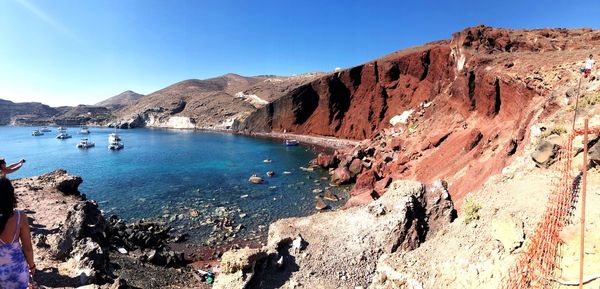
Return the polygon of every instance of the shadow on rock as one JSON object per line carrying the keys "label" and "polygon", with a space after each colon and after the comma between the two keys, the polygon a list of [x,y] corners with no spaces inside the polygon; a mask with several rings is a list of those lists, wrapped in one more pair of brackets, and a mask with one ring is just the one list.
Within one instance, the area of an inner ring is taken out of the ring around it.
{"label": "shadow on rock", "polygon": [[62,275],[59,273],[57,268],[48,268],[48,269],[37,271],[33,279],[39,285],[47,287],[78,287],[82,285],[81,280],[86,278],[86,276],[69,277],[69,276]]}
{"label": "shadow on rock", "polygon": [[[268,257],[257,262],[255,272],[256,277],[250,281],[247,287],[249,289],[273,289],[282,287],[289,280],[293,273],[299,271],[299,267],[296,261],[296,257],[290,254],[290,250],[292,247],[292,239],[286,239],[279,244],[277,250],[278,254],[272,254]],[[307,246],[308,244],[303,240],[302,246]]]}

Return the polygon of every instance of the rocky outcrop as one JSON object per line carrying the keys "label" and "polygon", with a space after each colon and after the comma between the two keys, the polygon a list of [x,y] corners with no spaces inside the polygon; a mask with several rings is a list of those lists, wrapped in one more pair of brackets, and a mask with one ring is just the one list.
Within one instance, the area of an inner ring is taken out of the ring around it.
{"label": "rocky outcrop", "polygon": [[[236,261],[231,263],[244,265],[230,267],[247,269],[225,270],[217,277],[227,281],[218,281],[214,288],[258,288],[259,284],[271,288],[293,288],[300,284],[306,288],[353,288],[357,286],[366,287],[372,278],[379,256],[384,253],[412,250],[453,220],[456,216],[450,196],[440,183],[430,186],[410,181],[398,181],[393,184],[387,194],[370,204],[339,211],[328,212],[301,218],[291,218],[278,221],[270,226],[267,246],[259,251],[244,251],[238,254],[234,251],[226,253],[229,260],[244,257],[244,261]],[[247,287],[237,287],[227,284],[243,284]]]}
{"label": "rocky outcrop", "polygon": [[78,176],[72,176],[67,174],[66,170],[61,169],[39,176],[38,180],[46,187],[49,187],[63,193],[63,194],[68,195],[80,196],[81,195],[78,189],[80,184],[83,182],[82,178]]}
{"label": "rocky outcrop", "polygon": [[49,246],[53,257],[59,260],[66,261],[73,264],[75,273],[79,278],[81,284],[87,284],[101,282],[107,275],[109,255],[108,248],[108,241],[105,235],[106,223],[102,214],[98,208],[97,204],[91,201],[81,201],[68,211],[66,221],[60,228],[58,233],[49,237]]}
{"label": "rocky outcrop", "polygon": [[243,249],[232,250],[224,253],[221,260],[221,273],[214,284],[213,288],[247,288],[248,285],[255,273],[255,267],[257,262],[267,257],[267,253],[258,249],[242,248]]}
{"label": "rocky outcrop", "polygon": [[64,260],[69,257],[76,243],[81,240],[87,238],[95,242],[103,245],[107,245],[107,241],[105,236],[106,222],[96,203],[89,201],[84,201],[76,204],[72,209],[67,212],[67,218],[64,225],[60,229],[59,233],[52,237],[55,237],[53,248],[53,254],[56,259]]}

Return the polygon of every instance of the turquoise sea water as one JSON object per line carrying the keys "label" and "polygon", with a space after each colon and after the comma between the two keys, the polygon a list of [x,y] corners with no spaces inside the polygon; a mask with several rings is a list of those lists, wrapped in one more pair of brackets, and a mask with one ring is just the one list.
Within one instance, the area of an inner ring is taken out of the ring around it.
{"label": "turquoise sea water", "polygon": [[[38,137],[31,136],[32,127],[0,127],[0,154],[10,164],[22,158],[28,160],[23,168],[9,177],[14,178],[36,176],[60,168],[66,169],[70,174],[82,176],[84,181],[79,190],[100,203],[101,208],[108,214],[116,214],[125,219],[150,218],[169,219],[181,229],[190,228],[201,238],[212,225],[200,224],[216,210],[234,212],[234,216],[246,215],[235,222],[244,224],[247,232],[254,232],[258,226],[265,226],[279,218],[306,215],[314,212],[315,196],[312,190],[316,188],[324,189],[328,182],[320,179],[328,174],[322,170],[312,173],[301,171],[299,166],[306,166],[317,153],[302,146],[286,147],[279,141],[253,138],[228,134],[179,130],[148,129],[118,130],[126,146],[122,151],[109,151],[107,137],[113,130],[105,128],[91,128],[90,140],[96,142],[96,147],[84,151],[75,147],[82,136],[77,135],[79,128],[67,128],[73,138],[66,140],[56,140],[57,129]],[[249,183],[248,179],[254,173],[266,179],[266,184],[256,185]],[[200,218],[189,218],[190,210],[200,211]],[[277,174],[270,179],[265,173],[271,169]],[[272,159],[272,163],[263,163],[266,158]],[[282,171],[290,171],[292,175],[283,175]],[[180,216],[179,220],[173,222],[173,216]]]}

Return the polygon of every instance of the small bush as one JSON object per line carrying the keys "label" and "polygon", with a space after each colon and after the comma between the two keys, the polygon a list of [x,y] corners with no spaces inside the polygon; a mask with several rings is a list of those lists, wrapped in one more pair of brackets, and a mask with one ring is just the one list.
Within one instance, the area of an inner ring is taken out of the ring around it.
{"label": "small bush", "polygon": [[566,128],[562,125],[556,125],[549,129],[547,129],[541,133],[540,137],[543,139],[553,134],[560,135],[561,135],[567,132]]}
{"label": "small bush", "polygon": [[468,224],[475,220],[478,220],[480,217],[479,212],[481,209],[481,205],[480,205],[469,199],[467,199],[462,208],[463,209],[464,221],[465,224]]}
{"label": "small bush", "polygon": [[[600,94],[589,94],[581,97],[580,97],[578,105],[578,110],[586,108],[590,106],[594,106],[600,104]],[[575,100],[573,100],[573,102],[566,110],[570,112],[574,111],[575,107]]]}
{"label": "small bush", "polygon": [[408,131],[410,135],[411,134],[415,132],[418,126],[419,125],[415,122],[411,122],[408,127]]}

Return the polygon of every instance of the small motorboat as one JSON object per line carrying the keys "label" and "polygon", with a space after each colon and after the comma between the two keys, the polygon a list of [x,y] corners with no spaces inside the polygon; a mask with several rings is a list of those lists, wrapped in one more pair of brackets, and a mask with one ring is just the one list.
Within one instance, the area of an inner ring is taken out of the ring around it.
{"label": "small motorboat", "polygon": [[285,140],[285,145],[288,146],[295,146],[299,145],[299,141],[294,139],[289,139]]}
{"label": "small motorboat", "polygon": [[82,127],[79,132],[79,134],[90,134],[90,132],[88,128],[86,127]]}
{"label": "small motorboat", "polygon": [[90,148],[95,146],[95,143],[88,140],[89,139],[83,138],[85,139],[81,139],[81,141],[75,146],[78,148],[85,149]]}
{"label": "small motorboat", "polygon": [[108,148],[111,150],[119,150],[124,148],[124,144],[120,141],[114,141],[109,143]]}
{"label": "small motorboat", "polygon": [[65,127],[59,126],[58,131],[61,132],[65,132],[67,129]]}
{"label": "small motorboat", "polygon": [[56,138],[59,139],[63,140],[66,139],[73,137],[67,133],[63,132],[61,133],[59,133]]}
{"label": "small motorboat", "polygon": [[32,136],[40,136],[45,134],[43,133],[39,130],[35,130],[32,132]]}
{"label": "small motorboat", "polygon": [[52,130],[46,127],[43,127],[41,130],[41,132],[51,132]]}

